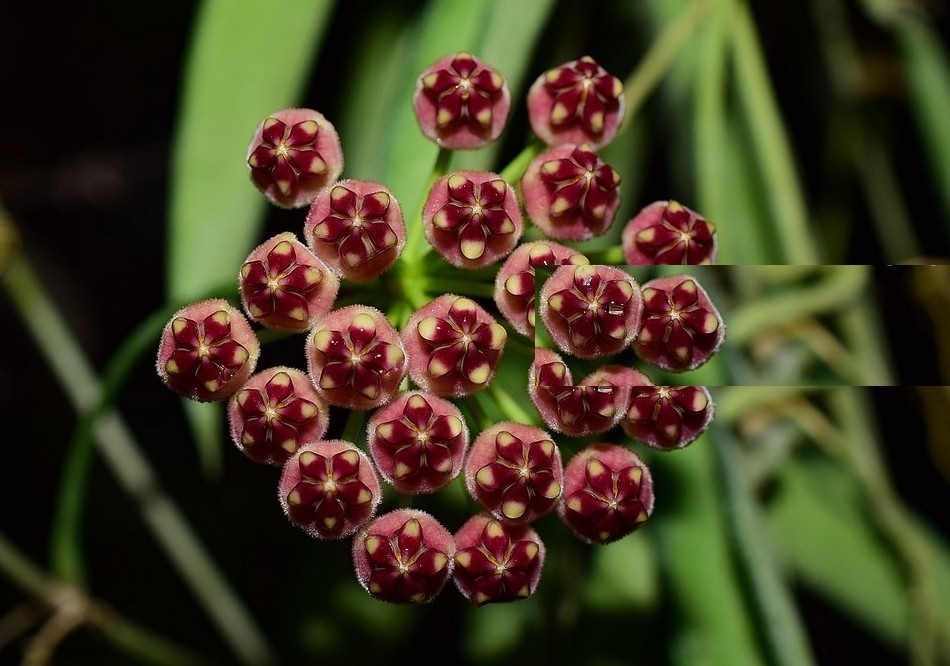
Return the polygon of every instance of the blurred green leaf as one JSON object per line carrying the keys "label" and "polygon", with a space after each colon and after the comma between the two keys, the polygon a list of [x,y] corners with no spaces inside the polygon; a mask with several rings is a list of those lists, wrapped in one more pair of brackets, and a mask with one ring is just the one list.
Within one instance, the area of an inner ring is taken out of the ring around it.
{"label": "blurred green leaf", "polygon": [[947,120],[950,107],[950,68],[947,61],[947,53],[934,26],[915,18],[897,23],[896,33],[904,55],[903,61],[913,108],[919,125],[922,146],[930,160],[936,193],[944,207],[944,234],[950,234],[950,124]]}
{"label": "blurred green leaf", "polygon": [[796,457],[785,465],[778,479],[777,491],[768,510],[769,522],[785,564],[793,575],[866,627],[887,644],[896,647],[905,643],[908,631],[907,597],[900,568],[893,555],[873,529],[861,497],[861,491],[847,471],[825,459]]}
{"label": "blurred green leaf", "polygon": [[765,662],[756,638],[749,601],[744,597],[732,556],[719,475],[715,468],[715,455],[710,437],[706,435],[686,449],[666,456],[655,456],[649,461],[657,480],[657,510],[652,520],[657,536],[662,574],[670,595],[670,602],[677,615],[670,655],[672,663],[693,666],[700,664],[758,665]]}
{"label": "blurred green leaf", "polygon": [[[263,198],[248,180],[244,152],[254,129],[271,112],[298,103],[334,4],[331,0],[285,0],[278,11],[272,5],[251,0],[206,0],[199,12],[184,77],[182,100],[173,146],[169,221],[166,253],[167,267],[166,282],[169,300],[179,303],[198,298],[229,279],[236,280],[237,269],[260,234],[265,207]],[[205,472],[214,472],[220,467],[222,410],[188,402],[184,403]]]}

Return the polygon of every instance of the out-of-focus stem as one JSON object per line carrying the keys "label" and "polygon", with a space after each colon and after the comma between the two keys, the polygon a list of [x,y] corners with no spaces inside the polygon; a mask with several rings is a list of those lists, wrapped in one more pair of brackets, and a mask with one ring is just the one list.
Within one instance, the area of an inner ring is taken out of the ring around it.
{"label": "out-of-focus stem", "polygon": [[[163,491],[151,466],[139,450],[131,433],[119,415],[112,410],[105,412],[93,428],[98,448],[122,487],[137,503],[146,524],[241,661],[250,664],[273,663],[272,652],[263,635],[221,574],[177,507]],[[83,413],[95,407],[101,396],[103,388],[32,268],[22,254],[14,254],[8,261],[1,280],[30,332],[77,411]]]}
{"label": "out-of-focus stem", "polygon": [[[4,534],[0,533],[0,572],[26,593],[42,602],[53,611],[53,619],[59,617],[58,625],[70,630],[84,624],[96,628],[108,642],[140,661],[159,665],[174,666],[207,663],[204,659],[156,634],[129,621],[101,602],[87,597],[80,589],[52,578],[34,564],[10,542]],[[52,651],[54,645],[36,645],[34,649]],[[58,634],[56,642],[66,636]]]}

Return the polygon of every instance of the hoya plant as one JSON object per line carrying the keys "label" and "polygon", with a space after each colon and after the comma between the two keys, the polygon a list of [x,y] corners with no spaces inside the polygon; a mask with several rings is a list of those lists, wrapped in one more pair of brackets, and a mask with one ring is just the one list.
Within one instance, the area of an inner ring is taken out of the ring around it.
{"label": "hoya plant", "polygon": [[[46,663],[266,664],[341,661],[400,663],[941,663],[950,661],[950,548],[947,544],[946,390],[897,387],[947,381],[938,331],[946,315],[950,279],[936,263],[950,252],[947,229],[934,222],[948,216],[946,109],[950,85],[939,12],[907,3],[822,1],[803,6],[724,0],[619,2],[444,0],[417,3],[207,0],[195,9],[143,5],[149,27],[117,6],[88,8],[66,35],[44,18],[10,31],[11,63],[50,39],[18,99],[57,94],[47,103],[12,105],[0,159],[0,272],[10,337],[0,393],[11,410],[0,494],[0,660]],[[129,152],[121,168],[105,172],[70,152],[79,144],[94,155],[112,143]],[[143,195],[103,196],[142,174],[160,174]],[[162,117],[155,155],[123,144],[125,133],[151,137]],[[124,212],[84,219],[70,195]],[[182,64],[163,89],[146,76],[171,61]],[[85,60],[52,57],[81,34]],[[83,95],[69,94],[70,76],[82,78]],[[104,44],[108,66],[86,44]],[[41,234],[56,222],[55,243]]]}

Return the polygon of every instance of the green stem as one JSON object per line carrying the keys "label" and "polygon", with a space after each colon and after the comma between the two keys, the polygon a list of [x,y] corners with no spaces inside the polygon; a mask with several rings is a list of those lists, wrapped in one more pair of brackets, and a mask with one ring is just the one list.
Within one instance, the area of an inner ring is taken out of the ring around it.
{"label": "green stem", "polygon": [[744,3],[739,3],[732,14],[731,24],[738,93],[745,110],[755,150],[761,167],[771,209],[787,263],[814,264],[818,262],[818,256],[808,224],[807,209],[802,188],[797,175],[792,152],[770,82],[765,59],[748,6]]}
{"label": "green stem", "polygon": [[363,410],[351,410],[347,416],[341,436],[342,440],[356,444],[358,446],[365,444],[366,436],[366,412]]}
{"label": "green stem", "polygon": [[503,180],[512,185],[518,185],[528,166],[528,165],[548,147],[539,139],[535,136],[524,149],[503,168],[499,174]]}
{"label": "green stem", "polygon": [[[92,427],[99,450],[126,493],[136,501],[145,523],[242,663],[269,663],[275,660],[264,636],[222,575],[178,508],[165,493],[147,459],[143,456],[126,424],[114,410],[106,410]],[[97,407],[103,391],[99,381],[35,273],[21,253],[9,258],[2,281],[20,315],[76,410],[81,414]]]}
{"label": "green stem", "polygon": [[209,661],[155,633],[128,620],[101,602],[87,597],[79,588],[50,577],[26,557],[4,534],[0,532],[0,571],[9,580],[29,595],[41,601],[55,612],[82,611],[81,620],[97,629],[107,641],[138,661],[164,666],[193,665],[205,664]]}
{"label": "green stem", "polygon": [[832,395],[831,404],[844,433],[835,450],[840,451],[846,464],[852,471],[862,486],[866,500],[874,511],[878,524],[890,543],[891,547],[904,563],[910,606],[910,644],[911,662],[916,666],[936,663],[937,644],[942,631],[946,638],[947,628],[941,625],[939,605],[935,595],[935,557],[927,541],[914,524],[888,479],[886,464],[880,454],[878,441],[872,426],[873,418],[866,396],[853,388],[837,390]]}
{"label": "green stem", "polygon": [[590,252],[584,253],[592,264],[603,265],[622,265],[626,263],[625,257],[621,246],[615,246],[607,249],[595,252]]}
{"label": "green stem", "polygon": [[795,321],[804,317],[838,310],[855,301],[867,287],[870,267],[857,265],[843,265],[823,268],[827,276],[815,286],[788,291],[752,302],[736,310],[730,319],[728,336],[733,344],[745,344],[762,331]]}
{"label": "green stem", "polygon": [[500,382],[496,380],[491,383],[487,390],[489,395],[495,402],[498,407],[507,417],[511,421],[527,425],[536,424],[537,420],[536,416],[531,415],[502,387]]}
{"label": "green stem", "polygon": [[103,389],[97,404],[84,411],[74,432],[64,464],[58,489],[50,534],[51,568],[59,576],[69,582],[82,583],[86,577],[82,545],[82,523],[86,508],[87,489],[94,449],[94,425],[107,410],[111,409],[135,365],[149,348],[154,347],[165,323],[178,308],[166,308],[153,313],[128,336],[109,362],[103,376]]}
{"label": "green stem", "polygon": [[749,479],[747,462],[730,430],[722,424],[713,423],[712,433],[715,438],[719,474],[723,480],[728,526],[734,543],[734,554],[738,562],[737,570],[745,585],[746,593],[754,610],[757,629],[772,663],[778,666],[800,666],[814,663],[814,659],[791,592],[784,581],[774,554],[774,546],[768,538],[760,508]]}
{"label": "green stem", "polygon": [[477,298],[494,298],[494,285],[474,280],[465,280],[439,277],[423,280],[422,287],[428,294],[439,295],[446,293],[453,293],[461,296],[465,296]]}
{"label": "green stem", "polygon": [[426,185],[419,208],[414,217],[407,221],[407,241],[403,253],[404,259],[403,266],[421,265],[420,260],[429,247],[423,242],[424,235],[423,212],[425,203],[428,193],[437,180],[447,173],[453,157],[453,151],[444,148],[440,148]]}
{"label": "green stem", "polygon": [[644,102],[663,79],[676,57],[693,36],[697,29],[701,25],[710,5],[710,0],[694,0],[676,19],[670,22],[653,42],[635,69],[624,82],[625,117],[621,132],[627,127]]}

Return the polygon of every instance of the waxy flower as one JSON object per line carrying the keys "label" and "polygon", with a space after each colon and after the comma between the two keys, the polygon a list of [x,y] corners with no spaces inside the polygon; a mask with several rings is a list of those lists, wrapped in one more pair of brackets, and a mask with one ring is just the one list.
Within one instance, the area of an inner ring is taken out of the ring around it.
{"label": "waxy flower", "polygon": [[690,276],[680,275],[654,279],[646,284],[642,289],[644,311],[641,328],[633,347],[637,354],[643,359],[666,370],[677,372],[694,369],[707,361],[719,349],[725,334],[725,326],[720,315],[698,282]]}
{"label": "waxy flower", "polygon": [[374,279],[390,268],[397,259],[405,244],[406,236],[402,211],[397,200],[384,185],[369,181],[343,180],[315,199],[309,209],[304,228],[304,235],[310,248],[339,275],[355,282],[364,282]]}
{"label": "waxy flower", "polygon": [[296,452],[303,442],[320,440],[326,432],[328,425],[328,407],[316,393],[308,376],[298,369],[280,366],[261,371],[249,379],[242,389],[232,396],[227,405],[231,437],[237,447],[251,459],[265,464],[280,465]]}
{"label": "waxy flower", "polygon": [[368,448],[382,476],[399,491],[412,494],[433,492],[442,488],[459,474],[469,442],[469,432],[459,409],[449,401],[430,394],[408,391],[374,413],[368,424]]}
{"label": "waxy flower", "polygon": [[248,149],[247,161],[252,181],[271,202],[283,208],[294,208],[308,205],[321,191],[338,178],[343,168],[343,156],[339,138],[333,125],[319,112],[309,109],[285,109],[270,116],[257,128]]}
{"label": "waxy flower", "polygon": [[413,105],[417,120],[424,135],[445,149],[472,149],[481,147],[498,138],[504,128],[510,108],[510,93],[505,79],[496,71],[477,58],[467,53],[458,53],[440,59],[419,76],[413,100]]}
{"label": "waxy flower", "polygon": [[240,269],[239,290],[244,308],[253,320],[267,327],[299,331],[308,330],[315,321],[331,310],[338,292],[339,282],[336,277],[327,271],[326,266],[288,231],[265,241],[250,254]]}
{"label": "waxy flower", "polygon": [[473,269],[487,266],[511,252],[520,238],[523,225],[518,201],[513,189],[498,175],[490,172],[458,171],[437,180],[430,189],[423,210],[423,220],[426,236],[432,246],[450,263],[461,268]]}
{"label": "waxy flower", "polygon": [[279,484],[279,500],[289,520],[312,536],[322,539],[335,539],[352,535],[372,517],[381,498],[379,482],[368,457],[353,444],[338,439],[306,443],[284,465]]}
{"label": "waxy flower", "polygon": [[628,436],[653,448],[663,450],[682,448],[696,439],[706,430],[714,415],[714,404],[707,389],[701,386],[658,386],[654,387],[640,387],[633,389],[629,410],[621,421],[621,425]]}
{"label": "waxy flower", "polygon": [[560,452],[548,433],[537,427],[504,421],[485,430],[475,440],[465,466],[465,481],[469,493],[489,510],[494,517],[505,522],[521,525],[530,523],[553,510],[562,490],[563,471]]}
{"label": "waxy flower", "polygon": [[589,143],[595,149],[602,147],[614,139],[623,119],[625,105],[621,81],[608,73],[592,58],[585,56],[578,60],[569,62],[548,71],[537,79],[529,90],[527,101],[530,123],[536,135],[549,145]]}
{"label": "waxy flower", "polygon": [[501,313],[518,332],[533,339],[536,313],[535,308],[535,268],[542,266],[571,265],[589,264],[588,258],[576,250],[550,241],[536,241],[522,244],[507,258],[496,276],[494,294],[494,300]]}
{"label": "waxy flower", "polygon": [[425,391],[441,396],[458,397],[471,394],[488,386],[492,379],[502,354],[508,333],[482,308],[470,299],[445,293],[414,313],[409,319],[402,333],[409,359],[409,373],[413,381]]}
{"label": "waxy flower", "polygon": [[630,388],[625,382],[649,384],[649,380],[635,369],[618,366],[606,366],[597,370],[578,384],[573,383],[569,368],[558,355],[546,349],[538,348],[529,371],[529,394],[538,412],[548,427],[557,432],[576,437],[603,433],[615,426],[626,413],[629,406]]}
{"label": "waxy flower", "polygon": [[602,265],[594,266],[559,266],[541,288],[540,315],[553,341],[563,352],[585,359],[596,358],[618,353],[630,344],[640,327],[642,307],[640,288],[630,275],[617,268]]}
{"label": "waxy flower", "polygon": [[430,601],[440,592],[451,575],[454,567],[455,544],[451,533],[429,513],[411,509],[401,509],[379,516],[353,539],[353,560],[358,581],[374,598],[396,603],[425,603]]}
{"label": "waxy flower", "polygon": [[529,527],[508,525],[485,515],[476,515],[469,519],[455,534],[456,551],[455,558],[454,580],[459,591],[476,606],[524,599],[531,595],[539,582],[545,556],[545,547],[535,531]]}
{"label": "waxy flower", "polygon": [[526,170],[521,182],[526,213],[530,220],[548,236],[558,240],[579,241],[603,234],[613,222],[620,202],[620,175],[610,166],[603,162],[588,145],[564,144],[546,151],[533,160]]}
{"label": "waxy flower", "polygon": [[160,341],[156,364],[158,374],[170,389],[187,398],[202,402],[220,400],[228,397],[241,387],[254,370],[260,351],[259,341],[244,316],[224,299],[210,299],[186,306],[177,312],[164,328]]}
{"label": "waxy flower", "polygon": [[652,477],[647,467],[633,452],[622,446],[611,444],[593,444],[578,453],[568,462],[564,476],[564,497],[558,509],[559,517],[582,539],[591,543],[606,543],[617,540],[635,530],[648,519],[653,510],[654,500]]}
{"label": "waxy flower", "polygon": [[715,234],[715,226],[697,213],[675,201],[657,201],[646,207],[627,223],[622,233],[622,243],[625,259],[628,264],[710,264],[715,262],[717,246]]}
{"label": "waxy flower", "polygon": [[374,308],[358,305],[345,307],[331,312],[318,323],[309,337],[306,349],[309,373],[319,393],[329,404],[352,409],[370,409],[387,403],[394,393],[407,372],[407,359],[399,334],[380,311]]}

